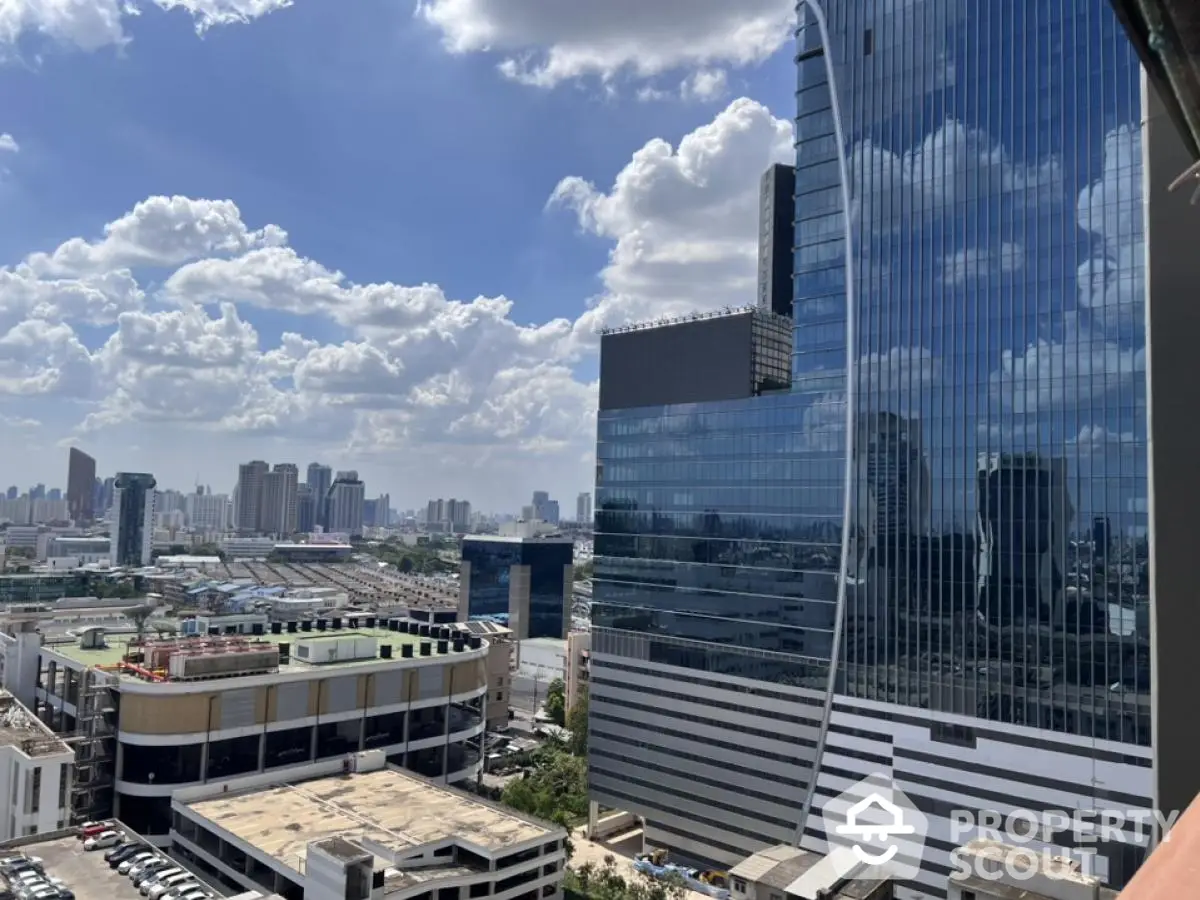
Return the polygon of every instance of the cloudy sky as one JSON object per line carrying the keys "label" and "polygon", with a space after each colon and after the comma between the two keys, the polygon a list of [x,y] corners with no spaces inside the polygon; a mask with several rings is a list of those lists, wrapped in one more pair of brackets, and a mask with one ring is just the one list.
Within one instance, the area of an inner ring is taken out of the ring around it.
{"label": "cloudy sky", "polygon": [[0,0],[0,482],[65,486],[68,445],[96,455],[100,471],[149,470],[166,486],[232,489],[238,462],[254,458],[359,468],[371,494],[388,490],[401,509],[440,495],[466,497],[485,510],[513,511],[540,487],[567,501],[592,486],[598,328],[632,319],[753,301],[757,179],[765,165],[791,156],[791,0],[605,0]]}

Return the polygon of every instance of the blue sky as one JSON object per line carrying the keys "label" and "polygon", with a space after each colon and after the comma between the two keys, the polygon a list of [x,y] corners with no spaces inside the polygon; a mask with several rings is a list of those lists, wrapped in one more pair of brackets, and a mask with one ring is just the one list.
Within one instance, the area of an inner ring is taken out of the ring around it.
{"label": "blue sky", "polygon": [[[567,503],[591,485],[596,325],[752,300],[756,179],[767,162],[787,156],[793,78],[787,34],[791,2],[755,0],[734,11],[710,0],[689,6],[689,33],[675,43],[659,41],[663,23],[680,13],[621,0],[601,10],[574,2],[547,12],[541,0],[429,0],[419,14],[408,0],[173,0],[142,3],[141,15],[118,16],[117,0],[15,0],[15,13],[0,9],[0,129],[17,149],[0,152],[0,265],[8,265],[0,291],[0,409],[14,438],[0,454],[7,483],[62,485],[70,442],[98,456],[100,470],[149,469],[165,484],[186,488],[196,476],[220,490],[231,489],[239,460],[320,461],[363,471],[370,493],[388,491],[402,508],[438,495],[466,497],[483,509],[514,510],[536,488],[547,488]],[[54,251],[72,238],[86,241],[84,257]],[[195,31],[208,16],[247,19]],[[511,307],[474,301],[504,296]]]}

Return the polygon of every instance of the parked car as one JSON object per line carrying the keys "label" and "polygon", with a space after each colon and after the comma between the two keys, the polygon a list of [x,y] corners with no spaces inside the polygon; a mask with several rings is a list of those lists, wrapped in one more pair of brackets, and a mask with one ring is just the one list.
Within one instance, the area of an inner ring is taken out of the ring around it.
{"label": "parked car", "polygon": [[156,869],[148,873],[144,873],[135,883],[135,885],[143,895],[148,895],[150,889],[153,885],[177,874],[183,874],[183,870],[177,866],[173,865],[168,866]]}
{"label": "parked car", "polygon": [[122,832],[114,831],[109,830],[85,839],[84,844],[84,850],[91,851],[112,847],[120,843],[124,840],[124,836]]}
{"label": "parked car", "polygon": [[79,828],[79,836],[81,839],[97,835],[107,830],[113,830],[113,821],[90,821],[82,824]]}
{"label": "parked car", "polygon": [[16,872],[27,869],[41,870],[42,860],[38,857],[22,855],[16,855],[0,860],[0,871],[7,872]]}
{"label": "parked car", "polygon": [[131,867],[128,873],[129,879],[136,884],[140,878],[151,873],[156,870],[167,867],[171,865],[171,861],[165,857],[161,856],[157,856]]}
{"label": "parked car", "polygon": [[118,873],[126,876],[133,867],[157,856],[157,853],[150,851],[143,851],[132,856],[122,861],[117,868]]}
{"label": "parked car", "polygon": [[194,877],[189,873],[181,872],[179,874],[166,877],[151,885],[146,893],[150,900],[157,900],[167,894],[190,883],[194,883]]}
{"label": "parked car", "polygon": [[190,880],[177,886],[170,891],[162,895],[160,900],[180,900],[188,894],[192,893],[198,890],[202,890],[202,886],[194,880]]}
{"label": "parked car", "polygon": [[112,868],[116,868],[122,861],[138,852],[146,851],[152,849],[147,845],[140,842],[132,842],[117,846],[105,852],[105,858]]}

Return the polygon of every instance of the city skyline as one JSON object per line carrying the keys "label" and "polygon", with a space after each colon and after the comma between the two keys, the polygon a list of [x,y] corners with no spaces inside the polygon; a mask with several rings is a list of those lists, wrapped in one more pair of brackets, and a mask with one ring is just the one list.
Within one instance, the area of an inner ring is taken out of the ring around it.
{"label": "city skyline", "polygon": [[[415,508],[427,496],[468,495],[480,509],[512,509],[539,486],[568,502],[592,483],[594,453],[597,325],[740,302],[753,291],[756,185],[741,175],[786,158],[791,141],[786,81],[791,3],[772,0],[688,14],[686,38],[664,50],[655,35],[674,14],[665,2],[632,18],[607,7],[596,13],[607,25],[569,15],[544,32],[522,17],[477,4],[427,3],[417,18],[384,6],[223,2],[220,15],[192,2],[147,4],[142,16],[123,16],[113,0],[86,0],[48,18],[45,4],[17,0],[14,28],[0,36],[0,91],[13,98],[0,122],[0,378],[7,387],[0,409],[7,432],[0,463],[19,483],[60,480],[50,448],[76,443],[108,470],[154,471],[162,483],[185,487],[196,479],[230,491],[229,472],[246,459],[319,459],[358,469],[365,480]],[[473,120],[488,121],[494,152],[462,167]],[[308,64],[332,34],[342,35],[329,77],[314,78]],[[214,68],[240,87],[218,102],[208,73]],[[117,120],[92,120],[117,94],[124,98]],[[280,107],[265,84],[277,77],[292,100]],[[486,48],[474,42],[479,29],[505,37]],[[535,66],[522,76],[500,65],[509,58]],[[26,51],[43,61],[33,68],[8,63]],[[420,92],[381,89],[429,80]],[[72,116],[46,114],[66,104],[80,107]],[[307,121],[338,122],[312,134]]]}
{"label": "city skyline", "polygon": [[[103,462],[80,447],[71,447],[63,451],[63,473],[58,479],[52,476],[31,480],[14,476],[10,473],[0,477],[0,491],[8,485],[16,487],[18,498],[39,487],[48,492],[60,491],[63,500],[67,499],[70,456],[69,451],[73,450],[90,460],[94,468],[92,477],[101,481],[116,476],[116,468],[110,474],[104,469]],[[172,482],[159,476],[153,467],[146,467],[146,471],[153,471],[158,481],[158,492],[174,491],[184,495],[193,495],[198,487],[231,498],[238,483],[238,463],[234,468],[232,478],[227,478],[228,484],[219,478],[207,479],[194,475],[183,484]],[[421,499],[417,487],[410,498],[395,490],[377,489],[363,474],[362,480],[368,484],[366,498],[370,500],[387,495],[392,499],[392,509],[419,512],[424,511],[427,501]],[[517,496],[511,506],[495,508],[476,507],[476,511],[489,515],[519,515],[523,506],[528,505],[529,491]],[[273,460],[268,463],[270,469],[279,464],[297,466],[298,485],[306,485],[310,466],[325,465],[314,461],[302,462]],[[541,484],[541,479],[537,476],[530,476],[530,484]],[[329,472],[358,470],[343,470],[328,464]],[[134,470],[130,465],[121,470]],[[465,496],[467,492],[459,490]]]}

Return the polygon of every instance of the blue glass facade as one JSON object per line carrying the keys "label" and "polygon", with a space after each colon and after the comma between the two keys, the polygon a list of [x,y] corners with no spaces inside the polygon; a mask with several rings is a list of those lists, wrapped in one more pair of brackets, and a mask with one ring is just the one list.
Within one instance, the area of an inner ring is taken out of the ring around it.
{"label": "blue glass facade", "polygon": [[[1122,742],[1149,743],[1147,482],[1140,67],[1106,0],[876,3],[828,0],[829,48],[824,46],[810,6],[799,8],[794,376],[798,386],[849,366],[856,400],[851,571],[841,693]],[[839,99],[851,187],[851,268],[847,273],[832,100]],[[853,277],[856,346],[845,347],[846,280]],[[814,407],[845,395],[810,389]],[[834,60],[836,91],[827,81],[826,51]]]}
{"label": "blue glass facade", "polygon": [[472,618],[507,616],[510,610],[510,588],[511,568],[521,563],[521,546],[519,542],[500,542],[464,540],[462,547],[462,561],[470,565],[470,582],[468,594],[468,616]]}
{"label": "blue glass facade", "polygon": [[[646,816],[648,837],[697,860],[727,864],[764,844],[792,840],[813,775],[830,664],[843,530],[848,525],[844,620],[835,687],[834,719],[858,702],[892,724],[840,726],[843,758],[901,769],[890,743],[902,720],[976,747],[973,728],[1018,734],[1025,749],[988,771],[1015,769],[1041,734],[1065,755],[1056,796],[1097,799],[1098,759],[1144,762],[1150,740],[1144,245],[1140,65],[1106,0],[826,0],[827,46],[806,3],[798,6],[793,381],[791,393],[731,402],[601,411],[598,427],[590,778],[597,799]],[[930,753],[924,757],[927,813],[958,783],[929,774]],[[1038,798],[1009,785],[978,794],[1028,808]],[[1107,870],[1118,883],[1136,862],[1136,852]],[[835,779],[855,775],[824,760],[821,769]],[[981,785],[983,766],[955,777]],[[843,209],[842,163],[848,175],[849,209]],[[847,345],[847,314],[854,315],[854,345]],[[845,141],[835,137],[835,102]]]}
{"label": "blue glass facade", "polygon": [[527,620],[519,626],[521,638],[565,637],[569,618],[569,598],[567,594],[573,560],[573,543],[569,540],[488,539],[466,538],[462,546],[462,560],[469,565],[468,614],[470,618],[509,616],[515,595],[523,610],[518,614]]}

